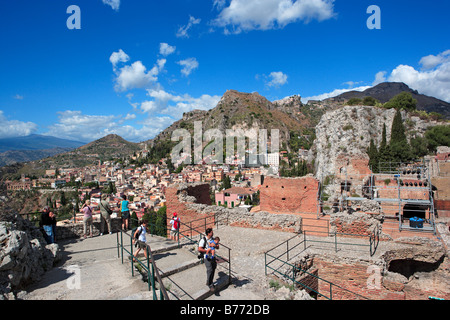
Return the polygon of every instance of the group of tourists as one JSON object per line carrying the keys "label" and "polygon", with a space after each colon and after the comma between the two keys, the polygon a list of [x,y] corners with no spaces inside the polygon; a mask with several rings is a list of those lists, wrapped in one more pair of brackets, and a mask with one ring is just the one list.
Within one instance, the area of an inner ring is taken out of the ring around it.
{"label": "group of tourists", "polygon": [[[205,235],[198,244],[198,258],[203,260],[206,267],[207,275],[206,285],[213,291],[215,290],[214,284],[214,277],[217,264],[216,251],[219,247],[220,237],[214,237],[212,228],[206,228]],[[52,212],[48,206],[45,206],[41,215],[40,225],[45,239],[49,244],[56,242],[56,214]],[[138,254],[143,251],[145,257],[148,258],[148,248],[146,236],[148,227],[148,220],[143,220],[138,228],[132,230],[132,234],[133,240],[137,249],[133,255],[133,260],[137,259]],[[111,207],[108,200],[109,195],[103,193],[99,204],[101,216],[100,231],[100,235],[104,235],[106,228],[112,235],[111,220],[111,216],[114,211]],[[93,209],[90,200],[86,200],[80,210],[83,214],[83,238],[93,237]],[[123,230],[128,230],[130,222],[130,217],[129,202],[125,195],[122,200],[118,204]],[[173,213],[170,223],[171,228],[170,233],[170,239],[174,241],[179,240],[181,221],[177,213]]]}

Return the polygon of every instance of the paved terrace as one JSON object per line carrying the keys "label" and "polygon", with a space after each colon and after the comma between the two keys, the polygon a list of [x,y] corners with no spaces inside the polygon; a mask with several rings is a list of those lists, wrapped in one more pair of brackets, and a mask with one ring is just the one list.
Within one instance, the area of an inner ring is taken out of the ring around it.
{"label": "paved terrace", "polygon": [[[216,272],[216,279],[219,289],[213,294],[209,293],[206,286],[206,272],[204,264],[199,264],[193,244],[178,248],[174,242],[164,238],[148,235],[147,240],[154,253],[156,264],[162,275],[164,284],[171,300],[207,299],[212,300],[259,300],[280,298],[269,287],[269,281],[265,274],[264,253],[295,235],[291,233],[225,226],[213,232],[221,238],[221,242],[232,249],[231,254],[232,283],[227,286],[228,272],[221,263]],[[27,288],[28,293],[24,298],[28,300],[150,300],[154,297],[139,272],[135,271],[132,278],[130,261],[125,259],[123,265],[118,255],[116,234],[112,234],[80,240],[68,240],[59,242],[63,255],[62,261],[44,276],[41,281]],[[354,251],[350,246],[335,253],[333,245],[328,248],[321,246],[319,250],[342,256],[363,258],[369,260],[378,258],[394,244],[390,242],[380,242],[375,256],[370,257],[369,248],[357,247]],[[217,253],[225,255],[222,247]],[[366,244],[367,240],[360,240]]]}

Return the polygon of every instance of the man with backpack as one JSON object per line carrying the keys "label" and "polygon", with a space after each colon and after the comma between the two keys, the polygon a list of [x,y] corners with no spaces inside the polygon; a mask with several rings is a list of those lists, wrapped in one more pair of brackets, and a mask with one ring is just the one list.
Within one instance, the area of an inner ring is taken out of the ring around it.
{"label": "man with backpack", "polygon": [[[198,252],[203,256],[207,272],[207,279],[206,284],[210,289],[212,291],[216,290],[214,284],[213,286],[215,271],[217,267],[217,262],[215,256],[211,258],[208,254],[209,245],[208,244],[211,239],[213,239],[213,228],[207,228],[205,232],[206,236],[202,238],[199,242]],[[215,249],[219,249],[218,244]]]}
{"label": "man with backpack", "polygon": [[180,218],[178,217],[176,212],[175,212],[170,222],[171,226],[170,237],[171,240],[177,241],[179,236],[180,222]]}

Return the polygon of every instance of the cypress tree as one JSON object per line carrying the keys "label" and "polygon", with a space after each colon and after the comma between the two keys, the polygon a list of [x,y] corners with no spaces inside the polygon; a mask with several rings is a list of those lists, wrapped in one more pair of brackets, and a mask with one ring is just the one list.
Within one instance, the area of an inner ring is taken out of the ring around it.
{"label": "cypress tree", "polygon": [[403,124],[401,113],[399,108],[397,111],[393,121],[391,132],[391,137],[389,147],[391,150],[392,161],[397,162],[406,162],[411,161],[413,157],[410,145],[409,145],[406,137],[405,128]]}
{"label": "cypress tree", "polygon": [[403,143],[407,142],[404,125],[403,124],[401,113],[399,109],[398,108],[396,114],[394,117],[391,132],[391,138],[390,142],[391,144],[396,142]]}

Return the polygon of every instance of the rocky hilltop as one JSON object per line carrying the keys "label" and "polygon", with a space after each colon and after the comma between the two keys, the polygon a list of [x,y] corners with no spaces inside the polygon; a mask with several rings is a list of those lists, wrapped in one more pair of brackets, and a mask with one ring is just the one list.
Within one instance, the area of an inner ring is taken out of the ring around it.
{"label": "rocky hilltop", "polygon": [[436,112],[442,114],[446,119],[450,119],[450,103],[441,100],[436,98],[421,94],[416,90],[411,89],[410,87],[403,83],[391,82],[384,82],[386,83],[381,83],[373,87],[361,92],[357,91],[350,91],[333,98],[327,99],[328,101],[341,102],[341,103],[352,98],[357,98],[372,97],[376,99],[381,103],[385,103],[402,92],[407,92],[411,94],[413,98],[417,100],[417,110],[420,110],[428,112]]}
{"label": "rocky hilltop", "polygon": [[[316,127],[316,139],[309,154],[310,162],[315,158],[316,172],[316,177],[320,178],[335,174],[337,168],[336,165],[337,158],[357,158],[368,159],[367,150],[370,144],[371,138],[378,147],[381,144],[383,125],[386,125],[386,135],[387,141],[389,141],[393,119],[396,113],[396,109],[389,109],[367,106],[346,106],[335,110],[325,113]],[[442,123],[431,120],[423,120],[419,117],[405,111],[401,111],[402,117],[407,133],[409,139],[417,135],[422,137],[428,128]]]}
{"label": "rocky hilltop", "polygon": [[223,96],[215,108],[208,111],[195,110],[184,114],[183,119],[174,123],[160,134],[154,139],[147,141],[151,144],[160,141],[170,140],[173,131],[181,128],[189,130],[192,135],[194,130],[194,122],[201,121],[203,132],[210,129],[218,129],[224,133],[229,129],[236,130],[267,129],[269,138],[271,129],[278,129],[280,133],[280,143],[287,143],[290,137],[290,132],[315,125],[313,120],[306,116],[301,112],[302,104],[299,97],[288,98],[281,101],[271,102],[264,97],[257,93],[244,93],[233,90],[228,90]]}

